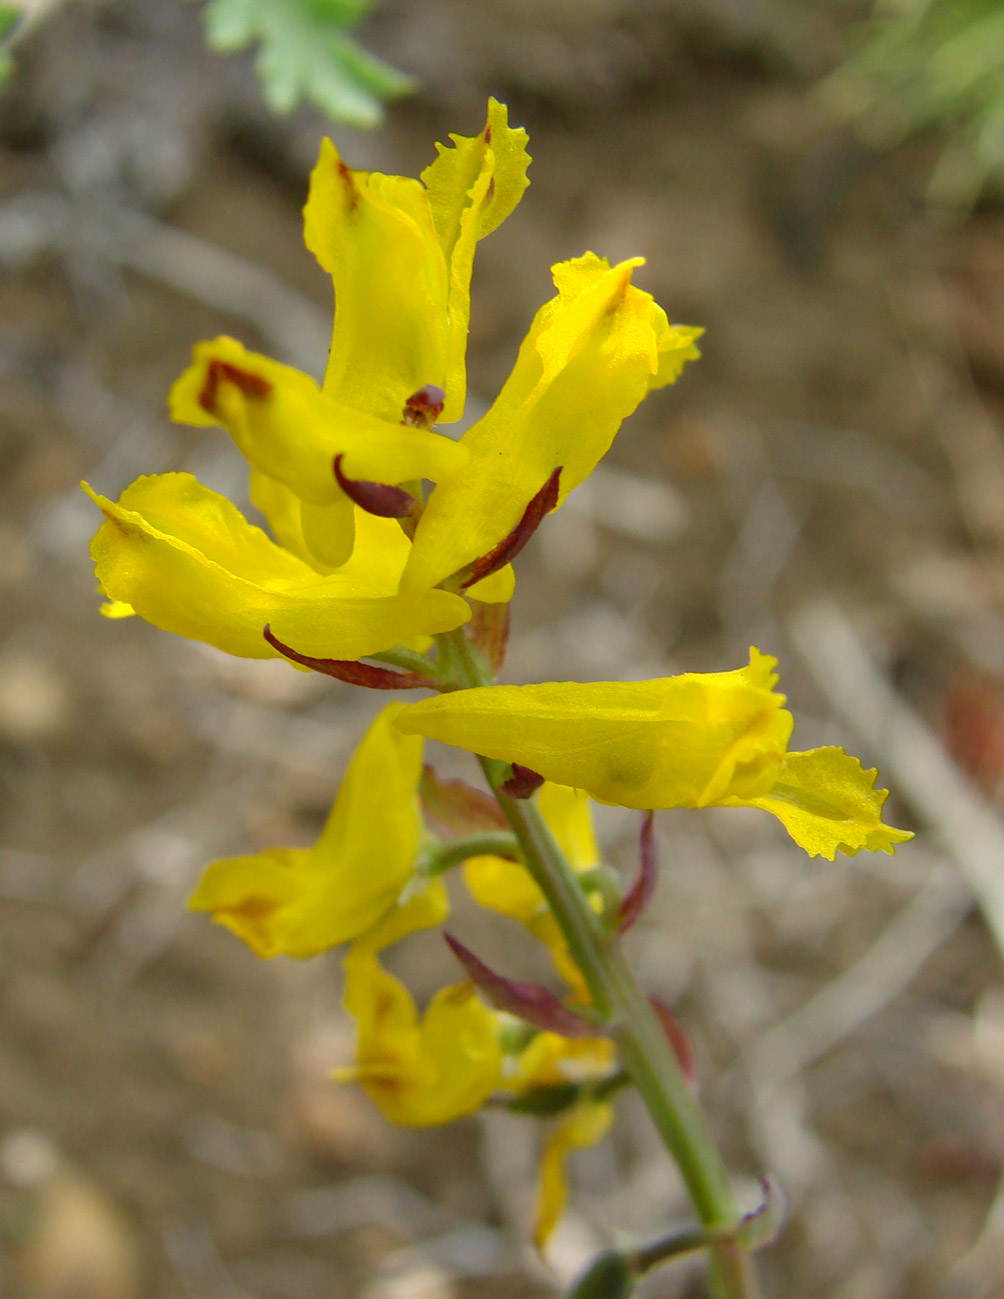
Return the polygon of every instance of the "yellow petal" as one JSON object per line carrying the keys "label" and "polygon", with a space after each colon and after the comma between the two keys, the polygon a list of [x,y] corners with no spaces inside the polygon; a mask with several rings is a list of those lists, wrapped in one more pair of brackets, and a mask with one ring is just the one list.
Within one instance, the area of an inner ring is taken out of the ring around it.
{"label": "yellow petal", "polygon": [[100,607],[100,613],[107,618],[114,620],[130,617],[135,615],[135,611],[131,605],[122,601],[114,600],[103,603]]}
{"label": "yellow petal", "polygon": [[[202,426],[219,424],[226,428],[253,468],[289,487],[302,501],[315,506],[329,506],[338,501],[348,504],[334,476],[334,456],[344,455],[343,470],[350,477],[394,484],[422,477],[436,481],[457,471],[467,460],[467,452],[450,438],[400,423],[404,398],[390,421],[323,396],[314,380],[302,372],[251,352],[233,338],[221,337],[195,345],[192,364],[173,385],[169,400],[172,419]],[[351,530],[351,511],[344,509],[341,522]],[[351,552],[351,531],[344,551]]]}
{"label": "yellow petal", "polygon": [[512,598],[515,586],[515,574],[511,564],[508,564],[494,573],[467,588],[466,594],[472,599],[487,603],[508,603]]}
{"label": "yellow petal", "polygon": [[468,891],[478,904],[524,923],[530,921],[546,904],[542,893],[522,864],[495,856],[480,856],[467,859],[462,866],[463,881]]}
{"label": "yellow petal", "polygon": [[357,1081],[391,1122],[416,1127],[439,1125],[475,1111],[498,1086],[502,1077],[498,1017],[478,999],[471,983],[449,986],[436,994],[421,1020],[406,987],[381,967],[375,953],[367,946],[356,946],[345,959],[346,976],[344,1005],[357,1021],[357,1050],[354,1068],[335,1074],[336,1078]]}
{"label": "yellow petal", "polygon": [[230,501],[200,485],[190,474],[164,474],[139,479],[114,503],[86,489],[107,517],[90,546],[98,580],[108,598],[126,603],[153,625],[204,642],[241,657],[264,658],[277,655],[261,634],[267,622],[282,641],[307,655],[353,659],[384,650],[416,636],[451,629],[470,617],[466,601],[443,591],[431,591],[423,601],[407,601],[393,594],[395,584],[381,562],[353,562],[323,578],[301,559],[276,545],[259,529],[250,525]]}
{"label": "yellow petal", "polygon": [[324,392],[341,403],[389,421],[398,421],[406,399],[427,383],[447,387],[447,265],[435,230],[427,192],[418,180],[348,169],[330,140],[323,141],[304,213],[304,241],[334,282],[335,318]]}
{"label": "yellow petal", "polygon": [[402,896],[395,907],[389,911],[370,929],[358,937],[353,950],[365,949],[373,953],[379,952],[417,931],[436,927],[444,923],[450,912],[449,896],[443,879],[415,880]]}
{"label": "yellow petal", "polygon": [[215,920],[232,930],[263,958],[283,953],[302,958],[322,952],[367,932],[390,910],[412,874],[422,829],[417,793],[422,767],[422,743],[403,736],[392,723],[402,705],[395,703],[378,714],[354,754],[321,835],[312,849],[277,849],[211,863],[189,902],[190,909],[210,912]]}
{"label": "yellow petal", "polygon": [[811,856],[822,856],[832,861],[837,851],[853,857],[860,850],[893,852],[896,845],[912,838],[913,834],[881,823],[881,811],[889,791],[874,788],[876,769],[865,770],[858,759],[848,755],[839,747],[826,747],[804,752],[789,753],[774,784],[768,793],[756,798],[724,800],[730,805],[744,804],[769,811],[779,818],[792,838]]}
{"label": "yellow petal", "polygon": [[537,795],[537,805],[567,860],[578,873],[599,865],[599,854],[594,833],[589,797],[583,790],[546,782]]}
{"label": "yellow petal", "polygon": [[514,1073],[506,1079],[506,1087],[518,1094],[535,1088],[600,1080],[610,1075],[617,1064],[616,1047],[610,1038],[602,1037],[569,1039],[547,1031],[537,1034],[518,1056]]}
{"label": "yellow petal", "polygon": [[783,697],[774,691],[773,660],[752,649],[750,666],[732,672],[682,675],[655,681],[486,687],[446,694],[405,708],[399,718],[400,727],[489,757],[521,763],[554,782],[584,790],[600,801],[641,809],[704,806],[733,794],[747,799],[769,790],[780,768],[792,726],[791,715],[782,709]]}
{"label": "yellow petal", "polygon": [[571,1114],[556,1127],[545,1144],[539,1174],[534,1235],[536,1247],[542,1250],[564,1212],[569,1196],[569,1185],[565,1164],[567,1157],[573,1150],[587,1147],[597,1143],[606,1134],[613,1120],[613,1108],[608,1102],[582,1101],[574,1109]]}
{"label": "yellow petal", "polygon": [[651,296],[631,286],[631,272],[643,259],[633,259],[615,267],[589,253],[583,258],[553,267],[558,296],[538,312],[507,383],[488,413],[463,436],[460,443],[470,451],[469,463],[433,491],[418,528],[402,588],[408,592],[430,588],[495,547],[516,527],[529,503],[560,465],[560,501],[588,476],[608,448],[623,419],[635,409],[659,371],[659,315]]}
{"label": "yellow petal", "polygon": [[521,128],[509,128],[506,106],[490,98],[486,126],[475,138],[451,134],[452,147],[437,144],[438,157],[421,175],[426,186],[435,227],[449,272],[448,309],[447,400],[441,417],[445,423],[461,418],[465,397],[465,358],[470,310],[470,281],[476,243],[500,224],[517,205],[527,185],[526,172],[530,160],[525,148],[528,134]]}

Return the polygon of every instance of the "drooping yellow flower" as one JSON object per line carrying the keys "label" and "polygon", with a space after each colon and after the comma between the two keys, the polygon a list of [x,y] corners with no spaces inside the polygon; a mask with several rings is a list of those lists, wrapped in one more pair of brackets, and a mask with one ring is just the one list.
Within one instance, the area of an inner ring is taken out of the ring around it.
{"label": "drooping yellow flower", "polygon": [[434,879],[353,944],[344,960],[345,978],[344,1004],[357,1023],[356,1064],[334,1072],[336,1081],[357,1081],[391,1122],[421,1128],[446,1123],[475,1111],[500,1084],[502,1069],[499,1016],[480,1000],[471,982],[441,988],[421,1016],[407,988],[380,965],[379,951],[417,929],[433,927],[444,922],[449,908],[443,881]]}
{"label": "drooping yellow flower", "polygon": [[[481,905],[519,921],[539,941],[547,947],[558,973],[581,1000],[588,1000],[588,992],[581,972],[571,957],[560,928],[542,893],[522,863],[495,856],[479,856],[467,860],[462,867],[464,882],[472,897]],[[537,804],[570,866],[578,875],[595,867],[600,859],[594,837],[588,796],[583,791],[545,782],[537,795]]]}
{"label": "drooping yellow flower", "polygon": [[422,770],[422,741],[399,732],[392,722],[402,706],[397,704],[385,708],[376,718],[356,750],[320,837],[311,849],[274,848],[252,855],[213,861],[187,905],[193,910],[209,912],[214,920],[232,930],[262,958],[283,954],[303,959],[358,937],[373,927],[392,908],[412,874],[423,828],[417,792]]}
{"label": "drooping yellow flower", "polygon": [[596,1144],[608,1131],[614,1117],[613,1104],[590,1093],[588,1084],[600,1082],[611,1075],[616,1065],[616,1052],[613,1042],[607,1038],[567,1039],[552,1033],[541,1033],[521,1052],[512,1077],[507,1079],[506,1086],[518,1095],[536,1088],[575,1083],[583,1085],[582,1093],[550,1133],[544,1144],[539,1174],[535,1214],[534,1239],[538,1249],[542,1250],[564,1212],[569,1196],[569,1184],[565,1165],[571,1151]]}
{"label": "drooping yellow flower", "polygon": [[280,656],[262,637],[266,623],[280,640],[307,655],[355,659],[458,626],[470,616],[466,601],[444,591],[434,591],[417,600],[397,595],[398,580],[409,546],[394,521],[360,517],[359,542],[350,562],[324,576],[291,549],[282,548],[249,523],[229,500],[203,486],[191,474],[175,473],[139,478],[114,503],[85,487],[107,518],[90,546],[98,580],[110,601],[129,606],[154,626],[212,645],[235,656],[257,658]]}
{"label": "drooping yellow flower", "polygon": [[344,563],[353,552],[353,504],[338,485],[332,464],[341,455],[341,466],[347,477],[392,484],[425,478],[437,481],[459,470],[468,454],[458,443],[425,429],[401,423],[402,406],[394,423],[340,403],[325,395],[311,377],[293,368],[248,351],[235,339],[222,337],[195,345],[192,364],[172,386],[168,404],[174,420],[198,426],[224,425],[258,476],[286,486],[300,502],[305,527],[322,541],[312,549],[321,562],[333,567]]}
{"label": "drooping yellow flower", "polygon": [[422,734],[489,757],[520,763],[554,782],[583,789],[599,801],[640,809],[719,806],[757,806],[777,815],[796,842],[810,854],[833,859],[837,850],[852,856],[862,849],[891,851],[911,834],[883,825],[880,818],[887,792],[873,789],[875,774],[837,748],[822,748],[803,753],[786,752],[794,721],[774,687],[776,661],[753,649],[749,666],[732,672],[682,675],[655,681],[486,687],[457,692],[409,706],[397,721],[405,732]]}
{"label": "drooping yellow flower", "polygon": [[614,1109],[608,1101],[584,1099],[575,1104],[569,1114],[558,1123],[545,1142],[540,1165],[534,1219],[534,1243],[542,1251],[564,1212],[570,1193],[566,1162],[573,1150],[586,1148],[598,1143],[607,1133],[613,1121]]}
{"label": "drooping yellow flower", "polygon": [[612,267],[606,260],[590,254],[552,267],[557,296],[540,309],[521,348],[513,371],[488,413],[462,436],[461,443],[470,453],[467,464],[434,491],[418,527],[402,587],[408,593],[430,588],[492,550],[514,530],[532,500],[560,466],[558,504],[590,474],[609,447],[621,423],[651,389],[674,381],[686,361],[699,355],[694,342],[701,330],[671,325],[650,295],[631,285],[632,270],[643,262],[639,257]]}

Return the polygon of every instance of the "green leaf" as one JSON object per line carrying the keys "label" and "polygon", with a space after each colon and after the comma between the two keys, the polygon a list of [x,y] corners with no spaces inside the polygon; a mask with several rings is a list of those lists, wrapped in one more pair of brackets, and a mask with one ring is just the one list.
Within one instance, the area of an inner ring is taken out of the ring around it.
{"label": "green leaf", "polygon": [[0,5],[0,41],[8,37],[25,12],[21,8],[8,5]]}
{"label": "green leaf", "polygon": [[209,0],[204,13],[208,44],[218,51],[234,51],[257,41],[260,45],[257,67],[267,105],[276,113],[286,114],[305,98],[328,116],[355,126],[373,127],[382,119],[382,102],[411,92],[414,81],[361,47],[346,33],[367,14],[372,0]]}

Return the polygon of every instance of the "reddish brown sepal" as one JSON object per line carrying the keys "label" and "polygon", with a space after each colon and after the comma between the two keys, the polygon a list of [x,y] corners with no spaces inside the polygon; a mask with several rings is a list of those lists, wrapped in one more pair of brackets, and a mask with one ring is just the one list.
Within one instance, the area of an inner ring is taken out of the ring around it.
{"label": "reddish brown sepal", "polygon": [[264,639],[285,657],[305,667],[350,684],[385,690],[398,690],[418,688],[430,688],[433,684],[430,679],[415,673],[402,672],[357,661],[317,658],[301,654],[277,639],[266,624],[263,631]]}
{"label": "reddish brown sepal", "polygon": [[497,676],[504,666],[508,643],[510,622],[509,605],[505,603],[488,603],[472,600],[472,616],[468,631],[471,640],[487,660],[493,674]]}
{"label": "reddish brown sepal", "polygon": [[385,518],[405,518],[416,511],[416,499],[404,489],[393,485],[349,478],[341,469],[343,453],[334,457],[333,466],[334,474],[340,488],[355,504],[370,514]]}
{"label": "reddish brown sepal", "polygon": [[648,1000],[658,1017],[666,1037],[675,1055],[686,1080],[692,1087],[696,1085],[696,1058],[690,1038],[675,1015],[664,1003],[654,996],[650,996]]}
{"label": "reddish brown sepal", "polygon": [[577,1038],[596,1036],[597,1029],[563,1004],[552,992],[538,984],[508,979],[494,972],[463,944],[449,933],[443,933],[446,941],[476,987],[496,1009],[509,1013],[542,1030],[552,1032],[564,1037]]}
{"label": "reddish brown sepal", "polygon": [[445,404],[445,391],[439,385],[427,384],[406,399],[401,422],[418,428],[431,429],[441,414]]}
{"label": "reddish brown sepal", "polygon": [[523,800],[532,797],[544,782],[544,777],[528,768],[516,763],[512,763],[512,774],[501,786],[501,790],[511,798]]}
{"label": "reddish brown sepal", "polygon": [[655,890],[658,874],[658,857],[654,833],[654,813],[650,811],[644,815],[640,836],[640,864],[637,876],[622,900],[619,910],[617,928],[622,933],[630,929],[636,922],[648,904]]}
{"label": "reddish brown sepal", "polygon": [[465,589],[496,572],[514,559],[521,551],[534,534],[546,514],[555,508],[558,500],[562,465],[554,470],[540,490],[529,502],[522,517],[513,530],[493,549],[473,562],[461,586]]}
{"label": "reddish brown sepal", "polygon": [[272,383],[262,376],[242,369],[219,358],[213,358],[208,362],[205,381],[198,397],[199,403],[206,412],[216,416],[219,385],[223,381],[229,382],[238,388],[245,397],[262,400],[272,392]]}
{"label": "reddish brown sepal", "polygon": [[508,824],[496,801],[488,794],[469,785],[461,779],[441,779],[431,766],[425,765],[419,791],[426,817],[438,833],[448,838],[463,837],[473,834],[508,829]]}

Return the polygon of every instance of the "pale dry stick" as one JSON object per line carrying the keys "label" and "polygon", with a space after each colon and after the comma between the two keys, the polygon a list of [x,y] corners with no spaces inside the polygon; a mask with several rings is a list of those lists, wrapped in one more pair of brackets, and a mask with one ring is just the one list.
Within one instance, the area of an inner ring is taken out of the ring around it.
{"label": "pale dry stick", "polygon": [[823,600],[802,606],[788,621],[789,635],[830,704],[869,745],[892,786],[934,832],[978,904],[999,951],[1004,955],[1004,823],[959,770],[935,735],[897,693],[873,661],[850,621],[833,601]]}
{"label": "pale dry stick", "polygon": [[24,194],[0,206],[0,264],[16,270],[49,251],[67,255],[80,250],[150,278],[201,303],[253,325],[267,345],[286,360],[312,371],[322,365],[330,339],[330,315],[268,270],[192,234],[177,229],[143,213],[123,206],[95,214],[89,207],[50,191]]}
{"label": "pale dry stick", "polygon": [[218,310],[248,321],[283,359],[314,372],[326,357],[331,331],[330,315],[269,271],[203,239],[160,222],[140,212],[122,208],[109,223],[102,249],[111,261],[145,275]]}
{"label": "pale dry stick", "polygon": [[741,1065],[750,1080],[751,1092],[762,1104],[767,1093],[821,1057],[901,994],[936,950],[957,929],[971,906],[971,891],[954,873],[936,867],[918,893],[901,909],[862,958],[823,987],[793,1013],[758,1037],[745,1052]]}

